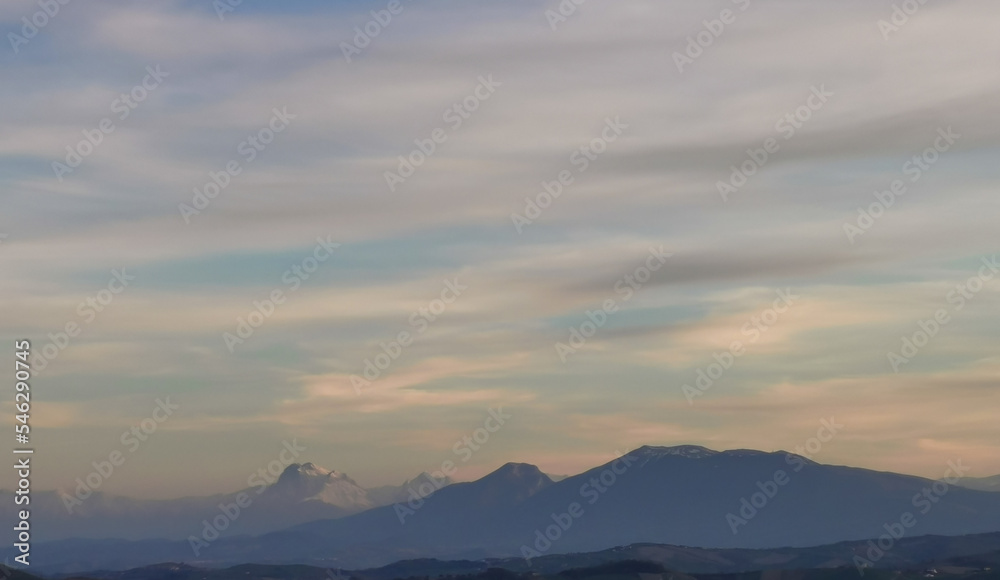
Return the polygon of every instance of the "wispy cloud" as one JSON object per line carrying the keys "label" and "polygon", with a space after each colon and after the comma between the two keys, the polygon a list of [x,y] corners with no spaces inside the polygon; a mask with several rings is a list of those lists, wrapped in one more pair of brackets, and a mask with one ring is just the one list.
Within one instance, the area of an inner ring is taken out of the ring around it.
{"label": "wispy cloud", "polygon": [[[468,473],[502,460],[536,460],[566,472],[594,460],[602,435],[586,435],[586,425],[600,426],[610,451],[644,443],[701,443],[721,447],[775,447],[799,440],[822,414],[850,415],[851,430],[838,442],[836,462],[935,474],[941,457],[962,446],[985,461],[1000,433],[983,414],[997,333],[984,314],[998,306],[994,280],[897,376],[884,357],[995,249],[996,151],[1000,145],[997,19],[985,0],[928,6],[887,40],[877,26],[892,11],[888,2],[756,2],[682,74],[670,59],[719,7],[693,2],[585,3],[553,32],[544,14],[555,2],[497,2],[459,8],[441,2],[413,3],[350,63],[340,48],[368,18],[369,6],[294,2],[275,9],[247,3],[221,21],[208,4],[176,1],[124,6],[104,1],[71,3],[28,44],[1,57],[0,185],[5,338],[33,337],[37,351],[80,315],[79,304],[100,291],[112,269],[127,268],[137,279],[41,373],[52,402],[38,405],[40,424],[81,442],[70,451],[51,450],[53,464],[72,463],[135,419],[156,395],[184,395],[184,410],[149,450],[150,462],[192,461],[217,482],[240,472],[250,450],[227,462],[225,444],[309,432],[315,460],[359,476],[390,481],[413,475],[405,470],[440,460],[432,439],[466,430],[469,416],[500,400],[525,406],[521,419]],[[802,297],[692,409],[678,389],[734,339],[776,288],[792,288]],[[343,245],[235,355],[220,339],[322,235]],[[676,254],[568,364],[562,365],[551,346],[606,298],[653,245]],[[440,292],[443,280],[457,276],[471,286],[361,398],[348,379]],[[521,236],[511,227],[510,214],[521,210],[617,115],[630,126]],[[963,136],[853,245],[842,229],[904,170],[948,126]],[[239,145],[263,127],[276,106],[297,116],[189,226],[177,211],[216,172],[243,155]],[[503,86],[462,121],[397,193],[387,190],[383,176],[446,120],[443,114],[473,91],[481,75],[493,75]],[[171,73],[73,172],[59,182],[52,169],[153,66]],[[716,185],[768,138],[778,136],[782,148],[725,204]],[[835,95],[787,141],[775,127],[821,84]],[[377,446],[422,429],[413,414],[433,423],[421,447],[386,456]],[[0,25],[15,33],[38,4],[20,0],[0,6]],[[156,494],[136,472],[115,479],[122,492]],[[38,472],[38,487],[64,486],[70,467]],[[177,473],[163,473],[163,488],[201,491]],[[369,436],[368,443],[347,443],[338,425]],[[219,442],[192,447],[191,440],[209,431]]]}

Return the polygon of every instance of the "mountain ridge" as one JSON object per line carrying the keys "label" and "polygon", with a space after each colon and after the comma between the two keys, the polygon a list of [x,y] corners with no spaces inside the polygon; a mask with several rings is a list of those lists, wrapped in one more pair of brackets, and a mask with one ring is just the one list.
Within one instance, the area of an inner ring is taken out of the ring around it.
{"label": "mountain ridge", "polygon": [[332,519],[317,519],[257,536],[241,536],[228,531],[193,558],[189,542],[58,542],[38,545],[35,550],[63,562],[91,562],[90,569],[132,567],[137,563],[173,560],[220,566],[249,561],[274,564],[336,564],[341,567],[372,567],[407,558],[481,559],[522,556],[526,549],[541,555],[602,550],[608,547],[647,543],[726,549],[756,549],[812,546],[877,537],[911,511],[918,521],[904,531],[907,536],[932,534],[950,536],[1000,531],[1000,494],[944,485],[946,498],[927,499],[942,483],[915,476],[817,463],[792,453],[737,450],[719,452],[696,446],[643,447],[584,472],[555,482],[534,465],[510,462],[475,481],[450,484],[429,495]]}
{"label": "mountain ridge", "polygon": [[[219,504],[232,504],[243,494],[256,506],[232,524],[231,532],[247,534],[260,534],[319,519],[334,519],[405,500],[409,486],[417,477],[398,486],[383,486],[373,495],[346,474],[306,462],[289,464],[270,482],[259,477],[248,480],[249,487],[235,491],[201,496],[183,496],[178,498],[143,500],[94,491],[82,498],[64,490],[35,491],[32,498],[32,516],[37,532],[35,541],[53,541],[73,539],[109,539],[116,538],[181,540],[201,530],[203,520],[219,514]],[[15,521],[15,505],[12,492],[0,489],[0,520]],[[451,485],[451,479],[436,482],[436,488]],[[13,532],[4,529],[5,538],[13,540]]]}
{"label": "mountain ridge", "polygon": [[[618,562],[641,561],[659,564],[672,570],[690,574],[733,574],[764,570],[794,570],[847,568],[855,575],[853,556],[865,553],[867,542],[841,542],[834,544],[801,548],[748,549],[716,549],[645,543],[617,546],[594,552],[545,555],[529,563],[521,558],[499,558],[479,560],[440,560],[429,558],[402,560],[376,568],[348,570],[297,565],[285,566],[244,564],[225,569],[206,569],[172,561],[123,571],[96,571],[59,574],[59,578],[86,576],[98,580],[189,580],[188,575],[195,574],[199,580],[221,574],[224,579],[238,573],[238,577],[288,578],[294,570],[306,570],[308,574],[294,577],[321,580],[392,580],[402,578],[436,577],[478,573],[497,568],[519,573],[560,574],[566,570],[604,566]],[[1000,532],[959,537],[923,536],[902,539],[886,558],[876,563],[875,568],[915,568],[922,570],[937,565],[989,567],[1000,563]]]}

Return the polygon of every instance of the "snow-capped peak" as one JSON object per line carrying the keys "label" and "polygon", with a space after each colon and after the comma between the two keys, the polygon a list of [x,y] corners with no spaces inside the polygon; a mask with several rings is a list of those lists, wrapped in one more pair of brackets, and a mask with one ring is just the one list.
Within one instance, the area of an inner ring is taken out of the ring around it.
{"label": "snow-capped peak", "polygon": [[683,445],[667,447],[665,446],[652,446],[646,445],[635,450],[631,453],[646,458],[655,458],[667,456],[680,456],[690,458],[703,458],[713,456],[719,453],[719,452],[700,446],[694,445]]}
{"label": "snow-capped peak", "polygon": [[299,501],[316,501],[349,509],[366,509],[373,506],[367,495],[367,491],[345,474],[325,469],[312,463],[291,464],[283,472],[276,483],[267,490],[272,497],[278,496]]}
{"label": "snow-capped peak", "polygon": [[328,476],[332,474],[336,476],[341,475],[334,471],[330,471],[309,462],[299,465],[298,468],[298,472],[306,476],[323,477]]}

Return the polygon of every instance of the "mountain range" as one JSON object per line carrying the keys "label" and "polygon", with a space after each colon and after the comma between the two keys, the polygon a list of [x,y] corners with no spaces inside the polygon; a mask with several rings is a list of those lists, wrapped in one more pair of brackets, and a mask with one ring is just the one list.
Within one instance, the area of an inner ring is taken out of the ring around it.
{"label": "mountain range", "polygon": [[1000,475],[994,475],[996,476],[977,478],[961,478],[958,483],[960,486],[972,489],[987,491],[1000,492]]}
{"label": "mountain range", "polygon": [[[259,534],[278,530],[314,520],[338,518],[408,499],[411,490],[426,489],[433,483],[433,490],[451,484],[451,479],[434,481],[431,475],[424,473],[400,485],[365,489],[345,474],[324,469],[311,463],[298,464],[292,463],[269,486],[262,478],[257,485],[232,493],[164,500],[142,500],[110,495],[97,491],[88,496],[82,491],[76,497],[73,491],[50,491],[33,493],[31,511],[36,541],[51,541],[74,538],[111,539],[116,538],[136,540],[151,539],[181,540],[202,530],[202,521],[217,514],[219,504],[233,504],[241,493],[249,496],[253,506],[232,522],[227,531],[232,534]],[[13,493],[0,490],[0,520],[16,521]],[[13,543],[13,531],[4,529],[6,543]]]}
{"label": "mountain range", "polygon": [[[854,557],[865,557],[868,545],[849,542],[806,548],[752,549],[710,549],[654,544],[637,544],[593,552],[542,556],[529,564],[520,558],[446,561],[433,559],[406,560],[378,568],[347,570],[298,565],[263,565],[247,564],[226,568],[210,569],[175,563],[166,563],[122,571],[92,571],[72,576],[103,580],[382,580],[444,578],[449,580],[538,580],[546,575],[563,580],[577,580],[593,577],[597,580],[613,580],[630,571],[634,573],[627,580],[693,580],[690,575],[709,576],[706,580],[804,580],[808,577],[827,580],[873,577],[888,580],[935,577],[997,580],[1000,576],[1000,533],[957,537],[927,536],[903,539],[876,565],[859,575]],[[750,574],[764,572],[744,578],[720,578],[714,575]]]}
{"label": "mountain range", "polygon": [[[307,464],[286,472],[276,484],[262,492],[278,505],[285,492],[307,508],[323,505],[342,510],[347,508],[318,500],[347,501],[355,513],[323,516],[277,531],[256,535],[236,529],[236,523],[256,518],[257,499],[216,536],[188,530],[195,540],[113,540],[73,539],[37,544],[32,555],[57,570],[123,569],[168,561],[215,567],[245,563],[300,564],[342,568],[376,567],[411,558],[480,559],[525,556],[532,560],[554,554],[603,550],[611,547],[650,543],[721,549],[805,547],[888,536],[891,541],[929,534],[952,536],[1000,531],[1000,493],[977,490],[914,476],[821,464],[796,454],[748,450],[716,451],[696,446],[662,447],[644,446],[606,464],[556,482],[532,464],[509,463],[477,481],[449,484],[429,497],[363,509],[357,502],[363,497],[374,505],[370,494],[361,495],[342,485],[346,477]],[[316,486],[315,477],[325,477],[335,491]],[[215,507],[198,518],[205,522],[220,513]],[[404,498],[385,489],[374,496]]]}

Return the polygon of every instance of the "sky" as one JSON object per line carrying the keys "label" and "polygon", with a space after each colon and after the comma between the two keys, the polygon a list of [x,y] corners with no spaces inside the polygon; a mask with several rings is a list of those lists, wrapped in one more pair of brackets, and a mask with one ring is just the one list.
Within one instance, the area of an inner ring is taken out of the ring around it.
{"label": "sky", "polygon": [[[977,477],[1000,473],[998,310],[997,228],[1000,131],[999,14],[988,0],[920,4],[879,0],[652,0],[564,2],[529,0],[354,2],[68,1],[49,17],[35,0],[9,0],[0,5],[0,203],[3,343],[32,340],[31,441],[35,489],[69,489],[117,450],[125,459],[100,490],[148,499],[238,490],[290,442],[306,448],[302,460],[347,473],[363,485],[393,484],[453,460],[458,480],[476,479],[508,461],[534,463],[553,475],[577,473],[642,445],[700,444],[715,449],[805,450],[817,461],[940,478],[950,460],[961,459]],[[2,422],[14,424],[12,398],[4,396]],[[823,420],[843,426],[819,443]],[[13,374],[14,349],[8,346],[4,367]]]}

